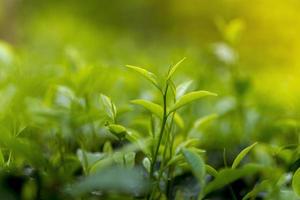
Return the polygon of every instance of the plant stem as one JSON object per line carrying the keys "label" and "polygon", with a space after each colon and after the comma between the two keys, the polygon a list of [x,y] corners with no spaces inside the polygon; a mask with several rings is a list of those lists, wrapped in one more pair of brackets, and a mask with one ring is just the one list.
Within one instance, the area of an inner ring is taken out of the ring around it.
{"label": "plant stem", "polygon": [[[163,135],[165,128],[168,117],[167,112],[167,99],[168,83],[166,86],[165,92],[163,94],[163,117],[161,127],[159,134],[158,142],[156,147],[155,150],[151,165],[150,172],[150,177],[153,181],[154,173],[154,168],[157,161],[157,159],[161,143],[163,136]],[[149,200],[149,195],[148,198]]]}

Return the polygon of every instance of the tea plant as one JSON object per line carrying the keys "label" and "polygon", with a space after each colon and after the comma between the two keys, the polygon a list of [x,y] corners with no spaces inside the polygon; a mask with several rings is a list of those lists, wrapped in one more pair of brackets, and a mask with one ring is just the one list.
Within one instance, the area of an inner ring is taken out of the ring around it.
{"label": "tea plant", "polygon": [[[216,94],[206,91],[196,91],[185,94],[185,90],[189,88],[186,86],[176,87],[172,79],[172,77],[180,64],[185,59],[183,59],[170,68],[166,76],[165,76],[160,84],[156,75],[142,68],[128,65],[127,67],[139,73],[147,79],[159,90],[161,98],[161,103],[157,104],[147,100],[137,99],[139,100],[133,100],[131,103],[139,105],[150,111],[151,114],[154,115],[160,119],[159,132],[153,124],[151,132],[152,136],[152,147],[149,154],[144,158],[144,164],[148,171],[151,182],[152,182],[151,191],[147,198],[150,199],[156,199],[161,197],[163,191],[166,195],[170,189],[171,181],[175,173],[174,165],[178,164],[183,157],[181,153],[182,149],[185,149],[185,154],[192,153],[184,147],[193,146],[192,143],[195,143],[195,140],[187,138],[186,142],[174,145],[176,137],[176,131],[174,123],[180,128],[184,127],[182,118],[177,112],[177,110],[189,103],[206,96],[216,96]],[[203,151],[194,148],[192,152],[200,153]],[[150,166],[146,166],[150,164]]]}

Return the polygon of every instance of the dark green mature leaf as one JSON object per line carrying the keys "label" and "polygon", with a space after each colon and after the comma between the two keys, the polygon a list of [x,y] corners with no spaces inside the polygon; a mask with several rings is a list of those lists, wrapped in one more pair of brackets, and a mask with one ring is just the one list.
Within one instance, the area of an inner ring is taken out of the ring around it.
{"label": "dark green mature leaf", "polygon": [[294,173],[292,181],[292,186],[295,193],[300,197],[300,169],[299,167],[295,173]]}
{"label": "dark green mature leaf", "polygon": [[249,152],[257,143],[257,142],[253,144],[242,150],[238,155],[233,162],[232,167],[232,169],[234,169],[238,166],[241,161]]}
{"label": "dark green mature leaf", "polygon": [[185,57],[182,59],[173,66],[171,67],[169,71],[167,76],[167,80],[169,80],[175,72],[179,66],[186,58]]}
{"label": "dark green mature leaf", "polygon": [[138,100],[132,100],[131,103],[143,106],[144,108],[148,110],[152,113],[156,115],[157,117],[162,118],[163,118],[163,108],[159,105],[150,101],[141,99],[136,99]]}
{"label": "dark green mature leaf", "polygon": [[196,100],[206,96],[217,96],[217,94],[211,92],[205,91],[195,91],[190,93],[189,93],[181,97],[171,108],[169,112],[172,112],[189,103]]}
{"label": "dark green mature leaf", "polygon": [[206,171],[205,168],[205,164],[203,160],[200,155],[199,155],[193,151],[189,149],[183,147],[182,152],[187,162],[191,168],[192,171],[197,178],[199,182],[201,185],[202,187],[204,184],[204,180]]}
{"label": "dark green mature leaf", "polygon": [[134,66],[130,65],[127,65],[125,66],[137,72],[147,79],[148,80],[155,86],[158,88],[159,88],[158,80],[157,79],[156,75],[151,72],[148,71],[141,67]]}
{"label": "dark green mature leaf", "polygon": [[229,184],[245,176],[251,175],[258,172],[262,167],[258,165],[254,164],[249,164],[239,169],[235,169],[227,168],[220,171],[213,181],[209,182],[206,186],[204,190],[204,195],[206,195]]}

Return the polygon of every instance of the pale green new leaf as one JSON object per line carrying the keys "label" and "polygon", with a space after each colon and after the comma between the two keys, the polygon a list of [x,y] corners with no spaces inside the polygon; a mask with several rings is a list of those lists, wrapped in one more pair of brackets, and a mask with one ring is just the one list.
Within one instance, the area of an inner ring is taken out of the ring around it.
{"label": "pale green new leaf", "polygon": [[163,118],[163,108],[159,105],[150,101],[141,99],[136,99],[138,100],[132,100],[131,103],[143,106],[144,108],[148,110],[152,113],[159,117],[159,118]]}
{"label": "pale green new leaf", "polygon": [[217,118],[219,116],[216,114],[211,114],[200,118],[197,120],[196,121],[194,124],[194,128],[197,129],[201,127],[203,125]]}
{"label": "pale green new leaf", "polygon": [[175,72],[179,66],[186,58],[185,57],[182,59],[173,66],[171,67],[169,71],[167,76],[167,80],[169,80]]}
{"label": "pale green new leaf", "polygon": [[109,131],[115,134],[119,134],[126,133],[126,128],[121,125],[115,124],[112,124],[108,125],[108,127]]}
{"label": "pale green new leaf", "polygon": [[174,156],[169,161],[166,166],[170,166],[171,165],[176,164],[176,165],[181,162],[184,158],[182,154],[178,154]]}
{"label": "pale green new leaf", "polygon": [[193,151],[189,149],[183,147],[182,152],[193,173],[196,177],[201,185],[202,187],[204,184],[204,180],[206,171],[205,168],[205,164],[203,160],[200,155],[199,155]]}
{"label": "pale green new leaf", "polygon": [[299,167],[295,173],[294,173],[292,181],[292,186],[295,193],[300,197],[300,169]]}
{"label": "pale green new leaf", "polygon": [[155,86],[158,88],[159,88],[159,86],[156,75],[151,72],[148,71],[140,67],[129,65],[127,65],[125,66],[137,72],[142,75],[142,76],[148,80]]}
{"label": "pale green new leaf", "polygon": [[217,96],[217,94],[211,92],[205,91],[193,91],[195,92],[191,92],[181,97],[171,108],[169,112],[172,112],[189,103],[196,100],[206,96]]}
{"label": "pale green new leaf", "polygon": [[257,143],[257,142],[249,146],[242,150],[234,160],[232,165],[232,169],[234,169],[238,166],[241,161],[249,152]]}
{"label": "pale green new leaf", "polygon": [[100,94],[100,97],[106,113],[111,119],[115,120],[117,111],[116,108],[116,107],[113,103],[111,99],[107,96],[103,94]]}
{"label": "pale green new leaf", "polygon": [[177,113],[175,113],[174,118],[175,123],[177,124],[179,128],[183,129],[185,125],[183,120],[181,116]]}
{"label": "pale green new leaf", "polygon": [[181,150],[181,149],[194,146],[198,145],[200,141],[198,138],[193,138],[189,139],[186,139],[188,140],[184,141],[177,147],[175,152],[176,154],[180,152]]}
{"label": "pale green new leaf", "polygon": [[191,80],[184,82],[177,86],[176,91],[176,99],[178,99],[186,93],[186,92],[192,84],[193,81]]}

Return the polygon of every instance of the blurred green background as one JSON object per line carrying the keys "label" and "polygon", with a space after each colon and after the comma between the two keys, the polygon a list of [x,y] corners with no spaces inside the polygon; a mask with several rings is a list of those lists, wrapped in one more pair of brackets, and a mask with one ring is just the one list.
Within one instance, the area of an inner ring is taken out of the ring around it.
{"label": "blurred green background", "polygon": [[70,48],[78,52],[82,60],[89,64],[101,67],[120,68],[126,63],[130,63],[149,66],[158,69],[166,67],[180,58],[185,56],[189,59],[184,67],[188,71],[193,71],[197,74],[203,71],[209,76],[215,76],[219,75],[218,79],[225,79],[224,74],[217,74],[224,63],[220,63],[214,48],[216,44],[232,42],[232,46],[238,55],[238,61],[234,68],[249,75],[256,91],[273,102],[285,103],[287,108],[296,106],[298,97],[297,78],[299,74],[299,62],[297,58],[299,51],[299,2],[295,0],[282,1],[278,0],[272,1],[267,0],[246,2],[238,0],[218,0],[210,2],[197,0],[179,1],[132,0],[126,1],[117,0],[113,2],[92,0],[87,2],[62,0],[43,1],[1,0],[0,15],[1,38],[11,44],[19,53],[36,58],[41,66],[36,68],[45,68],[46,64],[51,69],[65,57],[65,52]]}
{"label": "blurred green background", "polygon": [[[201,116],[211,113],[217,113],[220,117],[202,130],[202,147],[212,153],[211,162],[221,165],[221,153],[214,154],[214,150],[221,151],[225,148],[229,149],[229,155],[235,155],[241,147],[256,141],[273,145],[284,145],[293,144],[298,141],[298,130],[300,86],[300,61],[299,57],[300,49],[300,0],[254,0],[250,1],[234,0],[215,0],[211,1],[191,0],[117,0],[113,1],[101,0],[76,1],[72,0],[0,0],[0,113],[2,134],[27,127],[24,137],[34,141],[47,153],[52,144],[44,142],[53,132],[60,130],[65,137],[82,131],[88,125],[99,119],[97,107],[93,107],[94,97],[100,93],[106,94],[126,112],[137,108],[126,108],[129,100],[141,97],[155,100],[157,96],[146,82],[128,71],[124,66],[130,64],[144,67],[160,75],[165,74],[169,66],[186,56],[187,58],[176,75],[175,82],[179,83],[190,79],[194,80],[193,88],[213,91],[219,94],[218,98],[203,102],[200,106],[195,104],[181,112],[188,117],[184,120],[188,125]],[[84,99],[92,105],[87,111],[76,108],[72,110],[57,110],[57,106],[68,107],[64,97],[69,95]],[[128,114],[127,117],[121,117],[121,122],[142,131],[141,125],[131,121],[136,116]],[[257,152],[257,161],[262,156]],[[89,148],[95,150],[96,143]],[[58,85],[64,87],[57,90]],[[4,149],[5,159],[7,154]]]}

